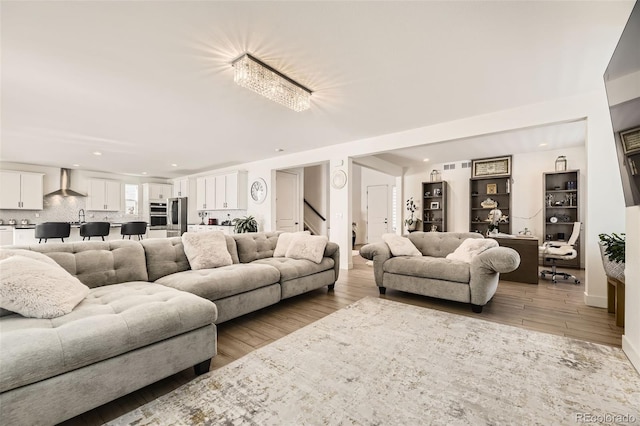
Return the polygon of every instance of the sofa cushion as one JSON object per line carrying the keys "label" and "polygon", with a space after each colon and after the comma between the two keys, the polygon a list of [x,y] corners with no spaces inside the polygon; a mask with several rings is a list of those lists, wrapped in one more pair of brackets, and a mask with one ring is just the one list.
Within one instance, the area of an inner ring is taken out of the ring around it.
{"label": "sofa cushion", "polygon": [[470,263],[440,258],[424,256],[422,257],[393,257],[384,262],[383,267],[383,272],[402,275],[466,283],[470,281]]}
{"label": "sofa cushion", "polygon": [[91,289],[88,296],[69,314],[53,319],[24,318],[16,314],[0,317],[0,357],[2,364],[0,371],[0,392],[35,382],[116,356],[183,333],[214,323],[217,317],[217,309],[213,303],[191,294],[149,282],[129,282]]}
{"label": "sofa cushion", "polygon": [[323,257],[320,263],[316,263],[311,261],[302,259],[282,258],[267,258],[255,261],[251,264],[261,264],[273,266],[280,272],[280,283],[298,278],[299,278],[334,268],[334,259],[327,257]]}
{"label": "sofa cushion", "polygon": [[35,251],[23,249],[0,248],[0,260],[3,260],[13,256],[21,256],[26,257],[46,263],[50,265],[59,265],[53,259],[46,255]]}
{"label": "sofa cushion", "polygon": [[298,234],[294,237],[289,245],[286,252],[285,257],[289,258],[298,259],[309,260],[316,263],[320,263],[322,261],[324,252],[328,241],[327,237],[323,236]]}
{"label": "sofa cushion", "polygon": [[237,264],[211,269],[191,270],[165,276],[156,281],[156,283],[177,289],[189,292],[213,301],[226,297],[246,292],[279,282],[280,274],[276,268],[266,265],[255,264]]}
{"label": "sofa cushion", "polygon": [[483,238],[482,234],[476,233],[434,232],[413,232],[407,236],[424,256],[443,257],[451,253],[465,240],[469,238]]}
{"label": "sofa cushion", "polygon": [[233,264],[231,256],[227,249],[225,235],[220,231],[215,231],[201,233],[187,232],[182,235],[182,239],[184,246],[184,250],[192,270],[214,268]]}
{"label": "sofa cushion", "polygon": [[273,257],[285,257],[288,248],[294,238],[298,235],[310,235],[310,231],[301,231],[299,232],[285,232],[281,233],[278,237],[276,246],[274,250]]}
{"label": "sofa cushion", "polygon": [[393,256],[422,256],[422,254],[408,238],[392,233],[386,233],[382,235],[382,240],[386,243]]}
{"label": "sofa cushion", "polygon": [[233,237],[236,241],[239,260],[240,263],[249,263],[259,259],[273,257],[273,253],[277,244],[278,236],[282,232],[260,232],[256,233],[234,234]]}
{"label": "sofa cushion", "polygon": [[[184,251],[184,246],[181,237],[172,237],[170,238],[158,238],[148,239],[140,241],[145,251],[149,281],[155,281],[164,276],[190,269],[189,262]],[[225,234],[227,249],[231,255],[233,263],[239,263],[235,239]]]}
{"label": "sofa cushion", "polygon": [[470,238],[463,241],[460,246],[451,253],[446,256],[446,259],[463,261],[464,262],[470,263],[473,258],[474,257],[488,249],[499,246],[498,242],[493,239],[476,239]]}
{"label": "sofa cushion", "polygon": [[139,242],[126,240],[114,240],[112,241],[92,241],[73,243],[58,243],[38,244],[27,246],[16,246],[11,248],[26,249],[46,254],[71,274],[77,277],[81,282],[89,287],[94,287],[133,281],[148,281],[148,276],[145,261],[145,254],[142,246]]}
{"label": "sofa cushion", "polygon": [[31,258],[17,255],[0,261],[0,306],[5,309],[19,314],[25,317],[38,318],[54,318],[70,313],[75,306],[82,301],[90,289],[56,263],[52,264]]}

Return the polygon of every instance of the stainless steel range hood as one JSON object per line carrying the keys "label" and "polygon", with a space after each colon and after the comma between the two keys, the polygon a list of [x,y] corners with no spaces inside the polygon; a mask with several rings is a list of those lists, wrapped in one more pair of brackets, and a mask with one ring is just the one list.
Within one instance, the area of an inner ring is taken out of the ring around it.
{"label": "stainless steel range hood", "polygon": [[68,169],[62,168],[60,178],[60,189],[47,194],[44,196],[56,195],[60,195],[65,197],[67,196],[71,196],[86,197],[86,194],[81,193],[73,190],[69,188],[70,184],[70,170]]}

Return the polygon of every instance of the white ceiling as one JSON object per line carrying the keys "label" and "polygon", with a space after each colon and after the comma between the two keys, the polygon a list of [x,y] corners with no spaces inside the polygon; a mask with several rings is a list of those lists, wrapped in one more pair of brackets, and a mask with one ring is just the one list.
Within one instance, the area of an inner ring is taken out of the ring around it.
{"label": "white ceiling", "polygon": [[[633,1],[469,2],[327,2],[105,1],[1,2],[1,160],[64,167],[79,164],[82,169],[137,175],[144,171],[150,176],[172,177],[276,156],[275,148],[282,148],[286,154],[375,136],[602,89],[602,76],[633,5]],[[313,90],[311,109],[298,114],[233,84],[231,61],[247,51]]]}

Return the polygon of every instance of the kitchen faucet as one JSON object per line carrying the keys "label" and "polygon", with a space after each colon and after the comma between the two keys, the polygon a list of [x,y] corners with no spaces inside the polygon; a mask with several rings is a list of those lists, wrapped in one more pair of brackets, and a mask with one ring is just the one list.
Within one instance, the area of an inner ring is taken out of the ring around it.
{"label": "kitchen faucet", "polygon": [[84,209],[80,209],[78,215],[78,221],[80,224],[85,222],[85,211]]}

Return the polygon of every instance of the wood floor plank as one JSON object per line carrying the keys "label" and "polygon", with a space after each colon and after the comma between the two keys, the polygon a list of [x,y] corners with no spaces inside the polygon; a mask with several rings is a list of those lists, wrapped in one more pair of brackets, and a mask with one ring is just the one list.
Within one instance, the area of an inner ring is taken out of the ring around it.
{"label": "wood floor plank", "polygon": [[[494,297],[485,307],[481,314],[473,313],[468,304],[430,298],[389,289],[386,295],[380,296],[373,278],[373,267],[366,265],[362,257],[354,256],[354,269],[347,271],[342,270],[334,291],[327,291],[327,287],[281,301],[277,304],[218,325],[218,354],[212,361],[212,372],[253,351],[303,327],[364,297],[379,297],[404,303],[541,332],[574,338],[607,345],[621,346],[621,339],[624,329],[615,325],[615,317],[604,309],[584,305],[584,284],[563,283],[553,284],[542,279],[538,285],[501,281]],[[192,369],[188,369],[67,421],[63,425],[97,425],[113,419],[182,385],[195,377]],[[584,282],[584,271],[577,271],[576,276]]]}

